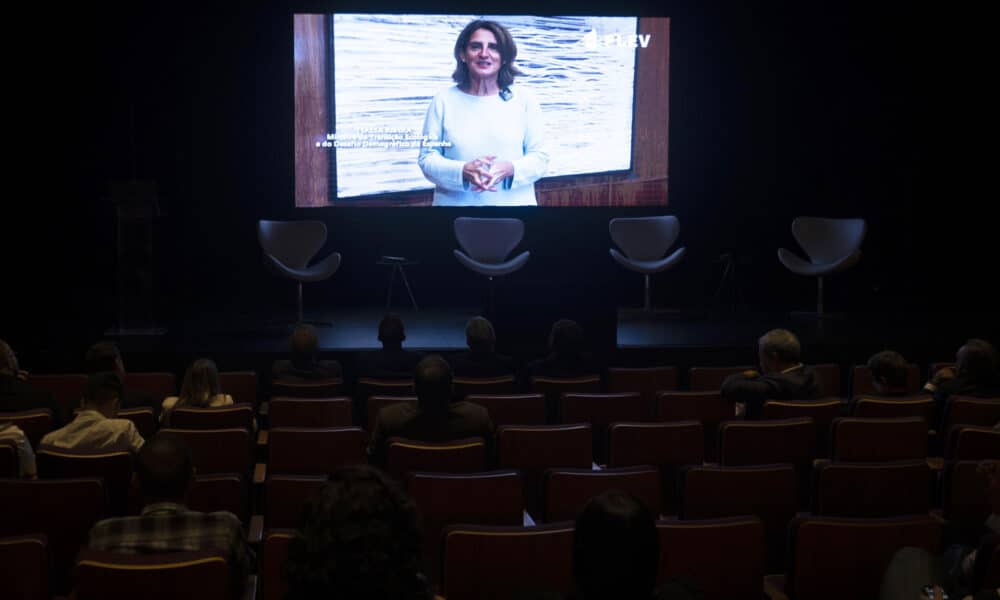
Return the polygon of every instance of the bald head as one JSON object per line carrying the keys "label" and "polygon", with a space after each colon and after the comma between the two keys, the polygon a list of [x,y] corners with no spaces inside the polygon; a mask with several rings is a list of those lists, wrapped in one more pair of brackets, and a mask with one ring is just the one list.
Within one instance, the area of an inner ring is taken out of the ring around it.
{"label": "bald head", "polygon": [[164,500],[182,502],[194,475],[194,471],[190,448],[181,436],[167,432],[159,432],[147,441],[140,450],[136,463],[136,472],[143,495],[147,503]]}
{"label": "bald head", "polygon": [[422,359],[417,365],[414,373],[415,389],[421,408],[432,410],[446,408],[450,402],[452,395],[452,369],[445,359],[438,355],[431,355]]}
{"label": "bald head", "polygon": [[290,338],[290,346],[293,363],[298,364],[308,364],[314,360],[318,351],[318,338],[316,330],[312,325],[304,324],[295,328]]}

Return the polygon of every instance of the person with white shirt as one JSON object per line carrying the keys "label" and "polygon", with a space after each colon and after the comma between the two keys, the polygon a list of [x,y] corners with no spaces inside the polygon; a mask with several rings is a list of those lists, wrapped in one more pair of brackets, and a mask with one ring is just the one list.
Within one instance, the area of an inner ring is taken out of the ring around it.
{"label": "person with white shirt", "polygon": [[435,95],[426,114],[423,131],[424,138],[418,161],[425,176],[435,185],[433,206],[493,206],[538,205],[533,184],[546,173],[549,161],[540,107],[528,90],[513,85],[514,77],[523,73],[513,65],[518,49],[508,29],[493,21],[477,20],[468,24],[459,35],[454,50],[456,69],[452,77],[457,83]]}
{"label": "person with white shirt", "polygon": [[41,440],[40,447],[48,446],[58,448],[82,450],[127,450],[136,453],[145,442],[133,422],[127,419],[115,418],[122,394],[122,381],[117,373],[108,371],[93,374],[89,376],[83,400],[83,408],[71,423],[47,434]]}

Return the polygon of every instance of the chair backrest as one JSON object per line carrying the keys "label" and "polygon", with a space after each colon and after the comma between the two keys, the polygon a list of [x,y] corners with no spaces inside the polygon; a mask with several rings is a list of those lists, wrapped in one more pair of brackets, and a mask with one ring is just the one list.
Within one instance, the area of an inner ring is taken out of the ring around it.
{"label": "chair backrest", "polygon": [[956,426],[949,433],[948,442],[945,451],[945,459],[952,460],[983,460],[1000,458],[1000,430],[992,427],[980,427]]}
{"label": "chair backrest", "polygon": [[331,473],[341,466],[363,464],[367,462],[366,451],[367,435],[363,429],[356,427],[310,428],[274,427],[269,431],[268,442],[269,447],[268,470],[273,473],[325,475]]}
{"label": "chair backrest", "polygon": [[128,554],[82,549],[76,561],[74,595],[78,600],[99,599],[119,599],[134,598],[137,590],[141,590],[143,597],[155,600],[177,598],[215,600],[233,597],[231,572],[225,556],[216,550],[154,554]]}
{"label": "chair backrest", "polygon": [[228,406],[202,408],[186,406],[173,409],[170,413],[169,421],[172,428],[183,429],[217,429],[240,428],[252,430],[254,422],[254,410],[252,405],[248,403],[239,403]]}
{"label": "chair backrest", "polygon": [[856,417],[871,418],[917,417],[924,419],[929,430],[936,427],[936,419],[937,407],[933,398],[927,395],[888,398],[860,396],[856,398],[851,405],[851,415]]}
{"label": "chair backrest", "polygon": [[239,404],[247,403],[254,407],[258,406],[258,379],[255,371],[230,371],[219,373],[219,377],[220,389],[225,393],[231,395],[235,403]]}
{"label": "chair backrest", "polygon": [[670,514],[676,511],[678,497],[677,490],[677,476],[679,468],[685,465],[701,465],[704,460],[704,441],[702,425],[695,420],[663,423],[614,423],[609,426],[609,450],[608,467],[619,467],[651,465],[659,468],[660,474],[664,514]]}
{"label": "chair backrest", "polygon": [[290,267],[300,269],[306,267],[310,261],[322,247],[325,243],[327,238],[327,227],[322,221],[311,220],[305,221],[282,221],[260,220],[258,224],[258,240],[264,252],[276,258],[281,262]]}
{"label": "chair backrest", "polygon": [[249,496],[246,483],[242,476],[235,474],[196,474],[185,502],[186,506],[192,510],[202,512],[228,511],[237,516],[244,525],[249,523],[249,511],[248,500]]}
{"label": "chair backrest", "polygon": [[457,217],[453,224],[456,240],[465,252],[472,258],[477,261],[489,263],[501,263],[520,242],[524,233],[524,223],[520,219],[512,218],[487,218]]}
{"label": "chair backrest", "polygon": [[607,372],[607,388],[609,392],[638,392],[651,403],[655,401],[658,393],[662,391],[676,391],[678,387],[678,369],[674,366],[660,366],[662,367],[638,368],[609,368]]}
{"label": "chair backrest", "polygon": [[264,507],[263,514],[265,527],[269,529],[278,528],[299,528],[303,508],[307,500],[321,489],[329,478],[325,475],[312,475],[314,476],[269,474],[264,484]]}
{"label": "chair backrest", "polygon": [[640,498],[654,516],[662,513],[662,497],[659,470],[654,467],[639,467],[606,468],[601,470],[583,469],[552,469],[545,472],[544,485],[544,500],[543,521],[548,522],[575,520],[590,499],[609,490],[620,490]]}
{"label": "chair backrest", "polygon": [[719,390],[712,391],[686,392],[662,392],[658,394],[656,412],[658,421],[681,421],[696,420],[702,424],[705,456],[707,460],[716,460],[718,448],[718,425],[725,420],[734,418],[735,412],[733,403],[723,399]]}
{"label": "chair backrest", "polygon": [[794,519],[790,526],[791,560],[786,589],[790,597],[814,600],[838,600],[846,598],[877,598],[886,567],[897,550],[907,546],[926,549],[932,555],[937,555],[941,538],[941,521],[926,515],[878,519],[856,519],[829,517],[807,517]]}
{"label": "chair backrest", "polygon": [[814,264],[831,263],[841,259],[859,250],[867,230],[867,224],[864,219],[856,218],[851,219],[808,217],[798,217],[793,220],[791,230],[796,240]]}
{"label": "chair backrest", "polygon": [[[876,394],[877,391],[874,385],[872,371],[865,365],[857,365],[852,367],[850,381],[851,390],[850,395],[852,398],[858,396]],[[913,363],[907,363],[907,371],[906,394],[915,395],[919,393],[921,389],[921,382],[919,366]]]}
{"label": "chair backrest", "polygon": [[529,381],[529,390],[533,393],[543,393],[546,398],[547,421],[554,422],[559,418],[559,401],[563,393],[597,393],[601,391],[601,377],[597,374],[589,374],[570,378],[540,376],[532,377]]}
{"label": "chair backrest", "polygon": [[61,410],[60,418],[64,423],[72,420],[73,410],[81,407],[84,389],[87,382],[87,374],[50,374],[44,375],[32,374],[30,378],[30,384],[34,387],[51,392]]}
{"label": "chair backrest", "polygon": [[990,427],[1000,423],[1000,398],[981,398],[969,396],[952,395],[947,400],[944,412],[942,432],[946,433],[951,431],[955,425],[964,425]]}
{"label": "chair backrest", "polygon": [[75,556],[78,550],[86,541],[90,530],[96,522],[106,515],[106,498],[103,482],[97,478],[78,479],[28,480],[0,479],[0,529],[0,537],[40,533],[47,537],[52,558],[51,586],[53,594],[66,594],[70,587],[70,574]]}
{"label": "chair backrest", "polygon": [[49,586],[48,575],[50,563],[47,537],[41,533],[21,536],[0,537],[0,562],[9,575],[4,578],[4,592],[10,598],[22,600],[49,600]]}
{"label": "chair backrest", "polygon": [[942,516],[965,531],[977,531],[992,512],[988,491],[989,481],[987,475],[979,467],[979,461],[969,460],[946,462],[941,479]]}
{"label": "chair backrest", "polygon": [[542,426],[500,426],[497,431],[498,467],[504,469],[517,469],[521,471],[525,492],[525,504],[531,514],[540,518],[542,506],[542,485],[544,470],[551,468],[587,468],[592,466],[592,433],[590,424]]}
{"label": "chair backrest", "polygon": [[824,363],[811,365],[816,375],[820,396],[827,398],[835,398],[841,396],[841,372],[840,365],[836,363]]}
{"label": "chair backrest", "polygon": [[807,401],[778,401],[772,400],[765,402],[762,412],[764,420],[808,417],[813,420],[816,430],[815,446],[816,456],[825,457],[829,455],[830,448],[829,439],[830,426],[833,420],[841,415],[845,404],[838,398],[829,398],[823,400]]}
{"label": "chair backrest", "polygon": [[141,373],[126,373],[123,382],[123,386],[128,390],[139,390],[147,392],[153,395],[157,400],[161,400],[166,397],[177,395],[178,389],[175,374],[170,372],[143,372]]}
{"label": "chair backrest", "polygon": [[128,511],[129,490],[132,478],[132,457],[128,451],[93,451],[66,449],[43,445],[36,451],[36,463],[39,477],[45,479],[98,477],[102,479],[107,494],[109,513],[116,516],[125,515]]}
{"label": "chair backrest", "polygon": [[778,464],[747,467],[695,466],[683,469],[681,480],[681,498],[679,516],[683,519],[700,519],[749,515],[756,515],[764,523],[768,569],[779,571],[783,568],[788,523],[796,515],[798,504],[796,473],[792,465]]}
{"label": "chair backrest", "polygon": [[609,231],[612,239],[622,250],[627,257],[634,260],[657,260],[664,257],[667,251],[674,243],[679,235],[679,221],[676,216],[668,215],[661,216],[613,218],[609,222]]}
{"label": "chair backrest", "polygon": [[419,400],[414,396],[393,396],[373,395],[367,397],[365,402],[367,417],[367,431],[374,432],[378,415],[381,410],[387,406],[397,403],[404,402],[417,406]]}
{"label": "chair backrest", "polygon": [[545,397],[541,394],[491,395],[481,395],[477,394],[467,396],[466,401],[485,407],[495,426],[508,425],[544,425],[546,420],[545,405]]}
{"label": "chair backrest", "polygon": [[814,457],[814,449],[815,425],[809,417],[769,420],[761,421],[728,421],[720,424],[720,464],[732,466],[769,464],[773,463],[810,464]]}
{"label": "chair backrest", "polygon": [[126,419],[132,421],[141,436],[145,439],[149,439],[157,431],[157,420],[152,407],[140,407],[121,409],[116,414],[117,418]]}
{"label": "chair backrest", "polygon": [[420,471],[451,473],[470,473],[484,470],[487,462],[485,440],[477,437],[460,439],[444,442],[425,442],[393,437],[388,440],[387,463],[387,472],[401,482],[409,472]]}
{"label": "chair backrest", "polygon": [[441,593],[450,600],[481,599],[485,589],[496,598],[512,597],[525,592],[545,592],[564,594],[571,590],[573,579],[571,561],[574,526],[570,521],[532,527],[502,526],[474,526],[458,525],[447,527],[444,533],[444,564]]}
{"label": "chair backrest", "polygon": [[706,600],[756,600],[762,598],[764,566],[765,531],[760,519],[748,515],[731,518],[696,520],[673,520],[659,521],[656,526],[660,541],[660,558],[658,572],[659,584],[664,583],[666,579],[679,575],[691,579]]}
{"label": "chair backrest", "polygon": [[206,474],[215,473],[237,473],[248,477],[252,464],[249,430],[238,428],[194,430],[190,429],[167,428],[162,430],[182,436],[191,448],[194,466],[198,473]]}
{"label": "chair backrest", "polygon": [[264,533],[259,561],[259,592],[262,600],[283,600],[287,593],[287,585],[284,580],[282,572],[288,555],[290,545],[296,534],[295,529],[270,529]]}
{"label": "chair backrest", "polygon": [[592,449],[594,460],[602,464],[607,463],[607,428],[610,423],[618,421],[652,421],[656,405],[636,392],[617,393],[563,393],[560,400],[560,423],[588,422],[592,425],[593,445]]}
{"label": "chair backrest", "polygon": [[921,459],[927,457],[927,425],[923,418],[915,417],[891,418],[867,418],[841,417],[834,420],[831,426],[831,458],[836,461],[883,462],[887,461]]}
{"label": "chair backrest", "polygon": [[925,460],[878,463],[851,463],[819,461],[814,465],[814,485],[812,511],[817,516],[859,517],[885,517],[927,513],[931,507],[931,497],[935,477]]}
{"label": "chair backrest", "polygon": [[517,387],[517,383],[513,375],[483,378],[457,377],[453,378],[454,397],[459,400],[465,399],[471,395],[485,395],[514,394],[518,391]]}
{"label": "chair backrest", "polygon": [[331,398],[341,396],[344,392],[344,382],[341,378],[298,381],[272,380],[271,385],[271,394],[272,400],[276,397],[301,398]]}
{"label": "chair backrest", "polygon": [[268,419],[271,427],[344,427],[353,425],[352,408],[352,400],[347,397],[321,398],[284,397],[272,397],[268,407]]}
{"label": "chair backrest", "polygon": [[693,392],[704,391],[719,391],[723,382],[728,376],[750,370],[756,369],[757,367],[746,365],[748,366],[708,367],[691,367],[688,372],[689,378],[688,389]]}
{"label": "chair backrest", "polygon": [[12,412],[0,412],[0,425],[7,423],[12,423],[22,430],[33,448],[37,448],[42,437],[53,429],[53,415],[51,409],[41,408],[29,410]]}

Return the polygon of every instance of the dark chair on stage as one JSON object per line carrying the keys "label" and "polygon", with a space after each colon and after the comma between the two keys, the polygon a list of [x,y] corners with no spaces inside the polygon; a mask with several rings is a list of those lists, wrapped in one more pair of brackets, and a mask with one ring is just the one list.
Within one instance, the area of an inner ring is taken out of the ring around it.
{"label": "dark chair on stage", "polygon": [[817,298],[816,311],[813,316],[824,317],[823,289],[824,277],[850,268],[861,259],[861,245],[867,230],[867,222],[863,219],[822,218],[814,217],[797,217],[792,224],[792,234],[809,259],[804,259],[784,248],[777,249],[778,260],[794,274],[817,278]]}
{"label": "dark chair on stage", "polygon": [[514,218],[484,218],[460,217],[455,219],[453,226],[456,239],[461,248],[453,250],[454,255],[462,265],[474,272],[487,277],[489,282],[488,308],[492,310],[494,293],[494,278],[515,273],[524,266],[530,257],[530,251],[524,251],[510,259],[508,257],[521,241],[524,234],[524,224],[522,220]]}
{"label": "dark chair on stage", "polygon": [[278,274],[297,282],[297,321],[303,323],[302,282],[321,282],[335,274],[341,263],[341,253],[333,252],[310,266],[309,263],[324,245],[327,239],[327,226],[321,221],[312,220],[304,221],[280,221],[260,220],[258,224],[258,239],[264,253],[265,262]]}
{"label": "dark chair on stage", "polygon": [[611,248],[609,252],[613,259],[628,270],[640,273],[644,276],[644,309],[647,313],[652,310],[651,297],[651,275],[670,269],[677,265],[686,253],[686,247],[678,248],[668,255],[667,253],[679,237],[679,222],[676,216],[662,216],[612,218],[609,223],[609,230],[612,240],[621,250]]}

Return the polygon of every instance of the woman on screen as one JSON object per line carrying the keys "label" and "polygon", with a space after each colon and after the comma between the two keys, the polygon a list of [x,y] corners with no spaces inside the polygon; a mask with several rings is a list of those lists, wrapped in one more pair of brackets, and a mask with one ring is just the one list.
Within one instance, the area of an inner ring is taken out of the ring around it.
{"label": "woman on screen", "polygon": [[435,184],[433,206],[492,206],[537,205],[533,183],[545,174],[548,164],[540,109],[532,96],[524,89],[513,86],[514,76],[522,74],[513,64],[517,53],[515,42],[506,28],[492,21],[477,20],[468,24],[459,35],[454,48],[456,69],[452,76],[457,84],[436,94],[427,111],[423,131],[424,139],[418,161],[426,178]]}

